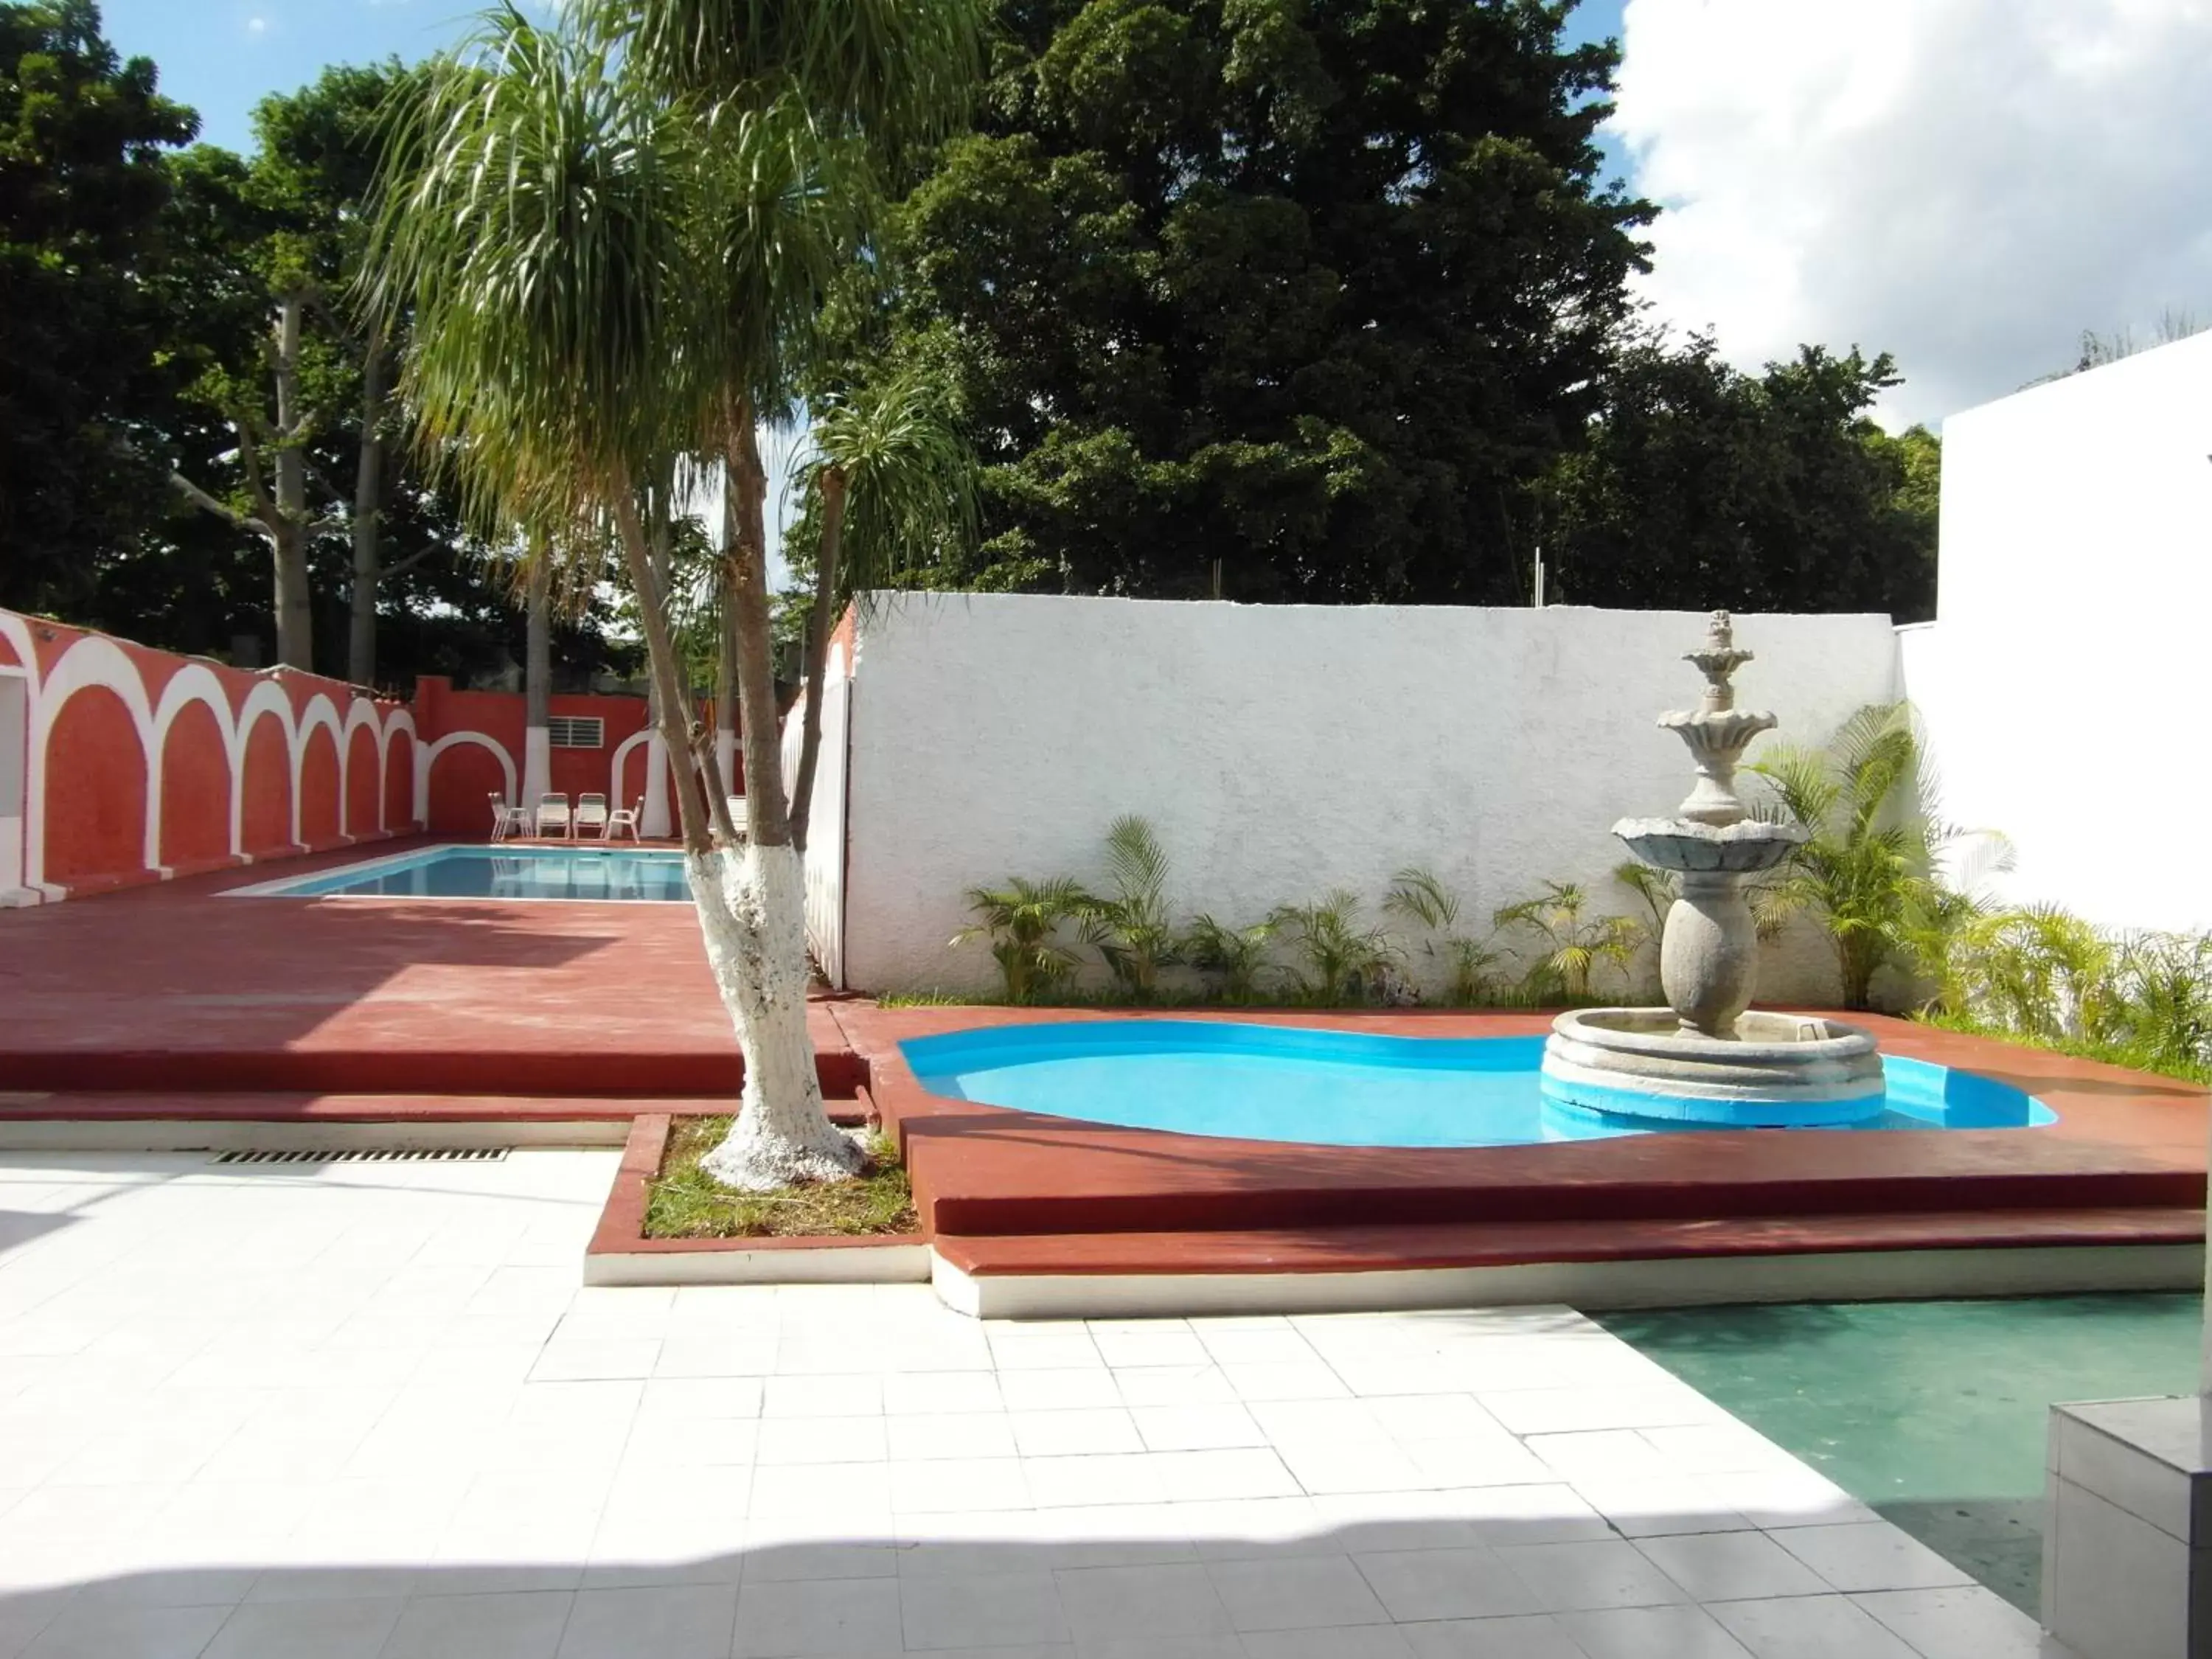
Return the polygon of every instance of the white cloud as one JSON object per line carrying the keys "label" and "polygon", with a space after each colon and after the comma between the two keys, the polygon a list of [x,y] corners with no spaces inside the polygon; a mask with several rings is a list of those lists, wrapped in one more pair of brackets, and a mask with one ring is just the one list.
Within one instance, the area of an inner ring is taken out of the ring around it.
{"label": "white cloud", "polygon": [[1615,132],[1634,159],[1637,188],[1668,209],[1651,232],[1656,269],[1644,288],[1662,316],[1684,326],[1713,325],[1725,355],[1747,367],[1791,354],[1800,341],[1893,351],[1908,378],[1884,410],[1892,418],[1934,421],[2071,362],[2081,329],[2148,331],[2167,309],[2212,315],[2212,0],[1628,0]]}

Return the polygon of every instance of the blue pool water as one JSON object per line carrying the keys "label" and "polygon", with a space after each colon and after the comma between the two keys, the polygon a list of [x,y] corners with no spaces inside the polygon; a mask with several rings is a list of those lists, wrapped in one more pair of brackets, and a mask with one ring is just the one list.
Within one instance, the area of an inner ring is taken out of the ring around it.
{"label": "blue pool water", "polygon": [[684,902],[690,900],[680,854],[616,848],[503,848],[447,847],[256,888],[258,896],[382,896],[386,897]]}
{"label": "blue pool water", "polygon": [[[1539,1085],[1543,1037],[1420,1038],[1217,1021],[1135,1019],[995,1028],[904,1041],[901,1051],[922,1085],[938,1095],[1109,1124],[1204,1135],[1336,1146],[1478,1146],[1587,1139],[1654,1132],[1700,1133],[1693,1125],[1656,1126],[1545,1101]],[[2040,1127],[2056,1120],[2049,1107],[1997,1080],[1903,1057],[1884,1055],[1887,1107],[1881,1115],[1843,1132]]]}

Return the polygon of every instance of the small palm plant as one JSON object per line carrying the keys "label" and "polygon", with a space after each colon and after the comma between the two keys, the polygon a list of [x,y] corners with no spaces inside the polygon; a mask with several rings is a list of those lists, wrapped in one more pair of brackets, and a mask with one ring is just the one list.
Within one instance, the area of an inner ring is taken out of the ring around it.
{"label": "small palm plant", "polygon": [[1058,930],[1063,923],[1081,919],[1094,902],[1078,884],[1064,877],[1037,884],[1017,876],[1001,888],[973,888],[965,896],[978,921],[953,935],[953,946],[977,938],[988,938],[1008,1001],[1024,1005],[1058,990],[1073,972],[1079,960],[1073,951],[1058,940]]}
{"label": "small palm plant", "polygon": [[1537,954],[1522,981],[1521,992],[1531,1003],[1587,1002],[1596,975],[1608,966],[1624,975],[1647,935],[1644,927],[1632,917],[1617,915],[1587,917],[1588,896],[1580,884],[1547,881],[1540,896],[1498,909],[1494,921],[1500,930],[1517,928],[1533,935]]}
{"label": "small palm plant", "polygon": [[1170,921],[1164,892],[1169,862],[1150,823],[1141,817],[1125,815],[1112,822],[1107,837],[1107,867],[1111,894],[1091,898],[1083,917],[1083,939],[1097,949],[1119,988],[1134,1001],[1147,1002],[1155,999],[1160,970],[1181,962],[1180,939]]}
{"label": "small palm plant", "polygon": [[1267,952],[1278,928],[1273,918],[1239,929],[1223,925],[1209,914],[1201,914],[1191,922],[1181,944],[1182,958],[1200,971],[1217,976],[1221,1000],[1232,1004],[1249,1004],[1261,999],[1260,981],[1269,967]]}
{"label": "small palm plant", "polygon": [[1983,908],[1950,930],[1940,948],[1923,951],[1936,983],[1936,1004],[1944,1013],[1981,1020],[2009,1032],[2050,1040],[2092,1038],[2108,1035],[2113,1011],[2113,976],[2121,955],[2111,940],[2082,920],[2053,906],[1993,911]]}
{"label": "small palm plant", "polygon": [[1382,929],[1359,926],[1359,900],[1349,891],[1337,889],[1321,900],[1304,905],[1279,907],[1269,920],[1286,939],[1304,965],[1291,971],[1301,1000],[1315,1006],[1329,1006],[1364,1000],[1379,970],[1400,955],[1396,945]]}
{"label": "small palm plant", "polygon": [[2129,937],[2119,947],[2113,978],[2117,994],[2101,1012],[2108,1030],[2101,1034],[2129,1056],[2130,1062],[2151,1069],[2197,1073],[2212,1060],[2212,934],[2144,933]]}
{"label": "small palm plant", "polygon": [[1495,988],[1491,972],[1499,956],[1492,945],[1496,933],[1480,939],[1454,931],[1460,915],[1460,899],[1426,869],[1410,866],[1397,872],[1382,906],[1386,912],[1415,924],[1423,929],[1422,952],[1433,960],[1442,958],[1447,975],[1446,1000],[1454,1006],[1474,1006],[1491,999]]}
{"label": "small palm plant", "polygon": [[[1838,961],[1846,1008],[1868,1009],[1875,973],[1893,961],[1922,963],[1934,957],[1946,932],[1966,921],[1967,913],[1937,873],[1947,853],[1970,837],[1938,817],[1939,789],[1907,703],[1864,707],[1847,720],[1825,750],[1778,748],[1747,769],[1767,781],[1779,812],[1805,827],[1808,836],[1771,879],[1754,890],[1751,901],[1762,937],[1771,937],[1797,914],[1810,912],[1822,922]],[[2002,868],[2009,858],[2000,837],[1982,836],[1983,868]]]}

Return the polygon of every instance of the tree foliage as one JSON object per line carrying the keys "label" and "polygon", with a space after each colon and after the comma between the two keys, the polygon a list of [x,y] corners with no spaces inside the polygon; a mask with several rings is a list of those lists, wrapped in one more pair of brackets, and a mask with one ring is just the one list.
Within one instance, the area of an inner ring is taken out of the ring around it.
{"label": "tree foliage", "polygon": [[1264,0],[1004,0],[995,76],[975,133],[951,143],[896,216],[885,252],[896,279],[886,304],[863,316],[880,334],[879,361],[938,362],[954,383],[983,459],[984,538],[975,558],[938,572],[941,583],[1190,596],[1220,589],[1240,599],[1503,600],[1522,598],[1524,489],[1590,411],[1651,208],[1601,185],[1593,137],[1615,58],[1611,46],[1565,44],[1565,4]]}
{"label": "tree foliage", "polygon": [[1623,352],[1607,384],[1605,406],[1582,452],[1564,456],[1547,484],[1544,546],[1551,599],[1625,608],[1885,611],[1906,621],[1934,615],[1938,441],[1921,427],[1893,438],[1869,417],[1877,393],[1899,383],[1892,359],[1809,348],[1754,376],[1729,367],[1709,336],[1677,346],[1660,337],[1640,340]]}

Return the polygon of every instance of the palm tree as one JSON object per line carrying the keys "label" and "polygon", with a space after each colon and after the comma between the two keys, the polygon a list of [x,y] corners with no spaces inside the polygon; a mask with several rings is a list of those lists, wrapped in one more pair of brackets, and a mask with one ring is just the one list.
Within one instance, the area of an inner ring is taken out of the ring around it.
{"label": "palm tree", "polygon": [[1772,878],[1753,891],[1752,904],[1762,936],[1771,937],[1800,912],[1814,913],[1826,929],[1839,969],[1845,1008],[1869,1009],[1875,973],[1893,959],[1923,963],[1938,955],[1941,936],[1969,920],[1972,908],[1942,880],[1941,869],[1948,851],[1970,838],[1978,843],[1979,870],[2004,868],[2010,856],[2002,837],[1966,833],[1941,821],[1939,784],[1925,754],[1910,704],[1898,703],[1863,707],[1846,721],[1825,750],[1772,749],[1746,769],[1766,780],[1779,809],[1809,832]]}
{"label": "palm tree", "polygon": [[1541,896],[1499,908],[1492,918],[1498,929],[1526,928],[1536,935],[1537,957],[1523,976],[1522,991],[1532,1002],[1540,1004],[1561,1000],[1578,1003],[1589,1000],[1594,976],[1604,966],[1625,975],[1646,935],[1643,926],[1632,917],[1613,914],[1587,918],[1588,893],[1577,884],[1547,882]]}
{"label": "palm tree", "polygon": [[971,888],[965,896],[978,921],[957,933],[949,942],[954,947],[977,938],[989,939],[1008,1001],[1021,1005],[1056,990],[1073,973],[1079,959],[1057,937],[1061,923],[1082,919],[1094,902],[1071,878],[1059,878],[1039,883],[1013,876],[1002,888]]}
{"label": "palm tree", "polygon": [[815,456],[805,479],[819,510],[812,603],[805,643],[802,732],[793,784],[790,831],[803,852],[822,731],[822,678],[838,593],[895,580],[972,534],[976,517],[974,460],[954,422],[945,387],[923,370],[908,368],[879,384],[825,398],[816,410],[810,434]]}
{"label": "palm tree", "polygon": [[[878,185],[902,154],[948,129],[976,74],[981,29],[970,0],[589,0],[541,28],[512,8],[488,14],[470,43],[434,64],[398,118],[386,156],[367,289],[375,311],[413,319],[400,392],[427,452],[455,459],[477,504],[537,527],[612,531],[636,603],[654,688],[654,720],[675,765],[678,816],[708,960],[746,1055],[742,1109],[706,1167],[730,1184],[755,1190],[851,1173],[860,1152],[823,1113],[806,1025],[801,872],[787,822],[778,755],[757,418],[783,407],[824,293],[862,246]],[[693,714],[653,551],[665,544],[671,459],[703,453],[720,459],[747,788],[746,836],[731,820],[712,740]]]}

